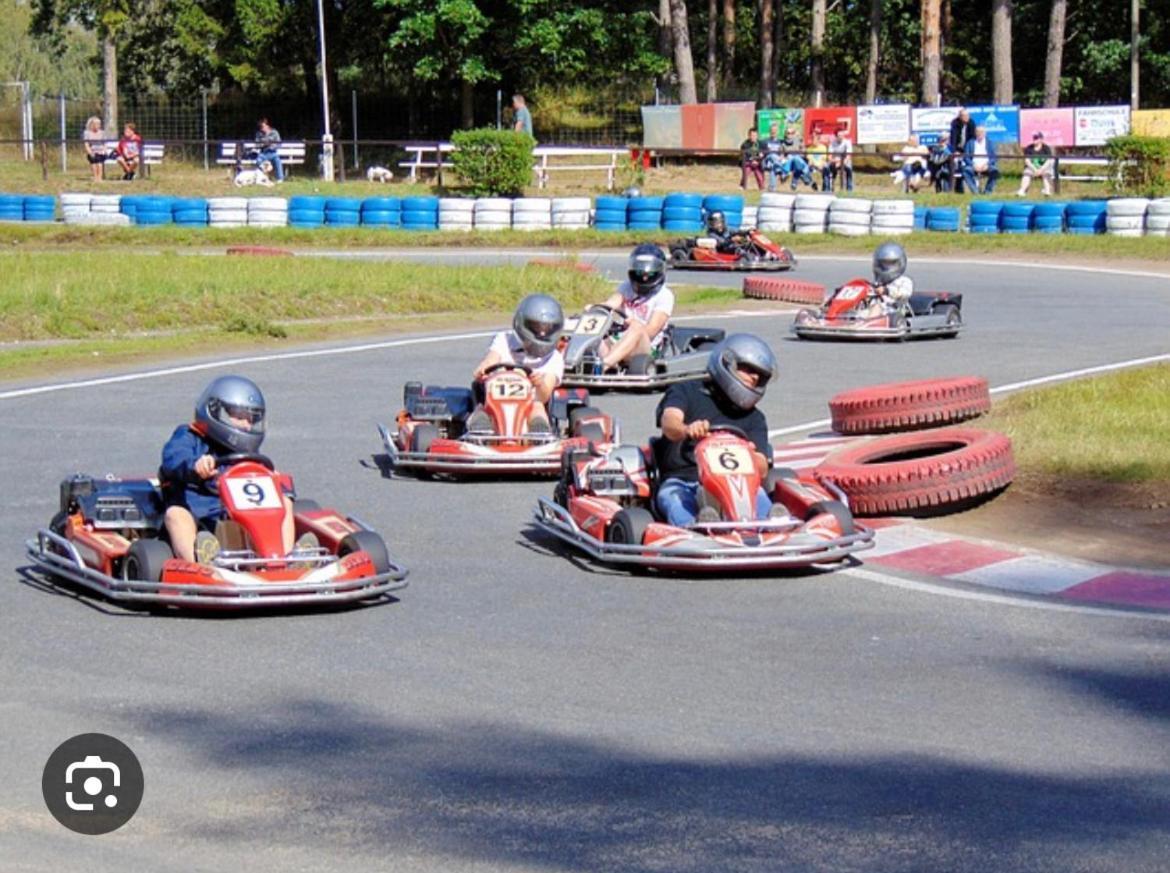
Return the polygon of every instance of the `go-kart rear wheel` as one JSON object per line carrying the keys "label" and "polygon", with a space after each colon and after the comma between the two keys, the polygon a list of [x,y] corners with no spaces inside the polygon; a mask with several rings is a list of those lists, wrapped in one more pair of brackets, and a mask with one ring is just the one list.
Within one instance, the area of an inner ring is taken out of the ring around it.
{"label": "go-kart rear wheel", "polygon": [[338,549],[338,556],[342,557],[358,551],[364,551],[370,556],[376,572],[380,574],[389,571],[391,564],[388,550],[384,541],[380,535],[370,530],[361,530],[350,534],[341,540]]}
{"label": "go-kart rear wheel", "polygon": [[621,510],[615,514],[606,530],[605,538],[608,543],[616,545],[638,545],[642,544],[646,530],[653,521],[653,516],[648,510],[638,507],[632,507]]}
{"label": "go-kart rear wheel", "polygon": [[127,581],[140,581],[159,582],[161,578],[165,562],[173,558],[174,554],[170,546],[161,540],[151,539],[138,539],[131,546],[122,564],[122,578]]}
{"label": "go-kart rear wheel", "polygon": [[427,424],[420,424],[415,427],[412,434],[411,445],[412,452],[425,453],[429,451],[433,441],[439,437],[439,433],[438,429],[435,425]]}
{"label": "go-kart rear wheel", "polygon": [[839,501],[834,500],[816,502],[810,506],[806,515],[806,521],[810,520],[819,514],[830,514],[836,518],[840,526],[842,535],[847,536],[855,532],[854,519],[849,509]]}
{"label": "go-kart rear wheel", "polygon": [[952,304],[946,304],[935,307],[933,311],[935,315],[945,316],[945,325],[947,332],[941,335],[945,338],[956,338],[962,325],[962,320],[959,308]]}
{"label": "go-kart rear wheel", "polygon": [[686,249],[682,247],[676,247],[671,250],[671,257],[675,263],[688,261],[688,253]]}

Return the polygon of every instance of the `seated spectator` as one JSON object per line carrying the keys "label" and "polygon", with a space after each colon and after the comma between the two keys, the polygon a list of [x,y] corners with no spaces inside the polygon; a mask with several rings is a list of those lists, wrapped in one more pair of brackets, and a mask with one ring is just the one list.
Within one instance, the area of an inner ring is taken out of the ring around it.
{"label": "seated spectator", "polygon": [[95,116],[88,119],[83,134],[83,144],[94,181],[104,181],[104,164],[108,155],[106,148],[106,134],[102,127],[101,119]]}
{"label": "seated spectator", "polygon": [[929,150],[920,144],[917,135],[912,134],[900,152],[894,156],[894,162],[900,164],[900,168],[891,174],[894,184],[909,191],[917,191],[923,186],[929,183],[930,177],[927,161]]}
{"label": "seated spectator", "polygon": [[806,157],[810,170],[815,178],[819,177],[822,190],[831,190],[831,178],[828,159],[828,147],[822,140],[815,138],[806,146]]}
{"label": "seated spectator", "polygon": [[259,120],[256,141],[260,147],[257,157],[258,162],[267,161],[272,165],[273,173],[277,182],[282,183],[285,177],[282,163],[278,150],[281,140],[280,134],[270,123],[268,118],[262,116]]}
{"label": "seated spectator", "polygon": [[769,138],[764,142],[763,155],[761,162],[762,169],[768,173],[768,191],[775,191],[777,176],[783,163],[784,151],[784,142],[780,139],[778,122],[771,122],[769,129]]}
{"label": "seated spectator", "polygon": [[1037,131],[1033,134],[1032,143],[1024,149],[1025,163],[1020,187],[1016,196],[1025,197],[1033,178],[1040,176],[1042,183],[1042,189],[1044,196],[1050,196],[1052,192],[1052,183],[1055,173],[1055,164],[1051,147],[1047,145],[1042,131]]}
{"label": "seated spectator", "polygon": [[953,153],[950,145],[949,134],[945,132],[940,134],[938,141],[930,148],[927,160],[928,171],[934,182],[936,192],[942,193],[951,191],[953,175]]}
{"label": "seated spectator", "polygon": [[127,122],[124,127],[123,134],[116,147],[117,160],[123,171],[123,181],[133,181],[140,166],[142,147],[142,137],[137,133],[135,124]]}
{"label": "seated spectator", "polygon": [[[977,126],[974,138],[967,141],[964,152],[962,175],[967,189],[972,193],[989,194],[993,192],[998,178],[997,156],[993,143],[987,138],[985,126]],[[977,181],[979,177],[983,177],[985,181],[981,192]]]}
{"label": "seated spectator", "polygon": [[853,192],[852,142],[838,129],[829,147],[829,176],[830,184],[824,189],[830,192],[837,183],[838,175],[843,179],[845,191]]}
{"label": "seated spectator", "polygon": [[753,128],[748,131],[748,138],[740,145],[741,157],[741,178],[740,187],[746,190],[747,181],[749,171],[755,177],[759,191],[764,188],[764,179],[762,167],[762,154],[759,140],[758,131]]}

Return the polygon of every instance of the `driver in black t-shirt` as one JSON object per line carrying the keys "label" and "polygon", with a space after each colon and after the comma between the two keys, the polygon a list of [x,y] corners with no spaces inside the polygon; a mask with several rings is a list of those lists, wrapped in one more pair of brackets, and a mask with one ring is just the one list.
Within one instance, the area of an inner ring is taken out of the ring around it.
{"label": "driver in black t-shirt", "polygon": [[[662,429],[662,438],[654,444],[660,480],[656,501],[659,510],[668,523],[682,527],[695,523],[719,521],[719,511],[713,506],[700,506],[700,485],[694,451],[696,443],[718,425],[729,425],[741,429],[756,448],[752,454],[761,478],[766,476],[772,454],[765,415],[756,407],[776,369],[776,361],[770,348],[761,338],[748,334],[733,334],[712,351],[707,368],[712,383],[692,382],[678,383],[670,387],[658,407],[657,420]],[[757,517],[762,519],[773,513],[771,500],[761,487],[756,498]]]}

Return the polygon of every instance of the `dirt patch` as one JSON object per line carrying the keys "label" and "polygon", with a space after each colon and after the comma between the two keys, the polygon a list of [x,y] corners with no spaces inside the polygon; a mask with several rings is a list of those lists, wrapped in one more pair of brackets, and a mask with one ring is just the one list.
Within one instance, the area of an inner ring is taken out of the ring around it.
{"label": "dirt patch", "polygon": [[998,498],[967,512],[923,522],[932,528],[984,538],[1113,566],[1163,570],[1170,569],[1170,483],[1108,483],[1097,480],[1069,480],[1030,475],[1018,480]]}

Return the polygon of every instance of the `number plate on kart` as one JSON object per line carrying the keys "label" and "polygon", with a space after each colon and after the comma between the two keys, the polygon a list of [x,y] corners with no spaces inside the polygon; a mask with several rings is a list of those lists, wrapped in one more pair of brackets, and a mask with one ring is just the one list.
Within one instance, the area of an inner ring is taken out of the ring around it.
{"label": "number plate on kart", "polygon": [[708,467],[712,472],[718,475],[733,475],[750,473],[754,468],[754,463],[749,450],[741,445],[724,445],[708,446],[703,453]]}
{"label": "number plate on kart", "polygon": [[526,380],[518,378],[498,378],[490,382],[488,386],[488,393],[493,399],[504,400],[515,400],[527,398],[532,390],[531,384]]}
{"label": "number plate on kart", "polygon": [[283,504],[276,483],[271,477],[263,476],[247,476],[249,477],[227,478],[227,485],[232,504],[237,511],[244,511],[281,508]]}
{"label": "number plate on kart", "polygon": [[587,314],[580,317],[574,332],[578,335],[584,335],[591,336],[599,334],[603,331],[608,320],[607,315]]}
{"label": "number plate on kart", "polygon": [[847,301],[856,299],[868,293],[869,289],[860,285],[845,285],[838,290],[837,295],[838,299]]}

